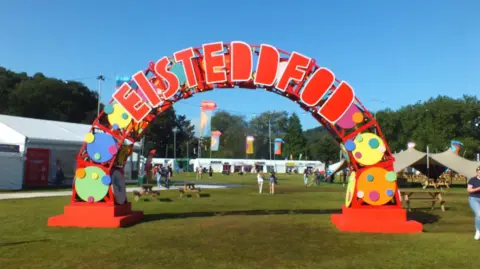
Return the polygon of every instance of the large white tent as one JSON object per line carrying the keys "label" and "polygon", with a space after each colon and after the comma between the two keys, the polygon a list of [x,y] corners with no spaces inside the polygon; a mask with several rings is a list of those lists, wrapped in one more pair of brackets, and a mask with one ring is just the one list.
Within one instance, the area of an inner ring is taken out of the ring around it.
{"label": "large white tent", "polygon": [[[9,156],[8,162],[6,156],[0,157],[0,189],[18,189],[31,183],[34,185],[46,185],[54,180],[57,160],[61,163],[65,176],[67,182],[73,178],[74,172],[76,165],[75,158],[83,143],[85,135],[90,131],[91,125],[19,117],[0,114],[0,144],[17,146],[18,150],[17,155],[22,157],[15,165],[11,164],[14,153],[4,154],[3,155]],[[25,171],[29,171],[27,161],[28,151],[33,152],[37,149],[39,155],[43,151],[47,152],[48,160],[39,158],[33,165],[38,166],[26,174]],[[47,167],[47,177],[42,177],[45,167]],[[137,151],[140,147],[137,143],[134,147]],[[17,163],[22,162],[21,168],[19,168]],[[37,177],[38,183],[31,179]],[[135,162],[135,156],[133,158]]]}

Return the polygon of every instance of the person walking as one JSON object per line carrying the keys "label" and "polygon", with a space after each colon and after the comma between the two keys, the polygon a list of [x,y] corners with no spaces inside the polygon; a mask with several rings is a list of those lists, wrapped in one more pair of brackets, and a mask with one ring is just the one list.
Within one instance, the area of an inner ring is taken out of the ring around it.
{"label": "person walking", "polygon": [[308,185],[308,169],[305,169],[303,173],[304,184],[306,188]]}
{"label": "person walking", "polygon": [[209,170],[209,179],[212,179],[213,175],[213,169],[210,165]]}
{"label": "person walking", "polygon": [[197,169],[197,174],[196,179],[197,181],[202,179],[202,171],[203,173],[202,168],[200,165]]}
{"label": "person walking", "polygon": [[259,190],[260,195],[262,192],[264,179],[263,178],[263,173],[259,172],[257,175],[257,179]]}
{"label": "person walking", "polygon": [[170,187],[171,181],[173,174],[173,170],[170,164],[167,168],[167,179],[166,188],[169,189]]}
{"label": "person walking", "polygon": [[469,194],[469,203],[472,210],[475,216],[475,226],[476,230],[474,238],[476,240],[480,240],[480,166],[476,168],[476,176],[468,180],[467,186],[467,190]]}
{"label": "person walking", "polygon": [[156,171],[157,183],[157,187],[161,187],[161,183],[162,171],[162,166],[161,164],[156,167],[157,168]]}
{"label": "person walking", "polygon": [[277,179],[275,175],[275,172],[272,171],[269,179],[269,184],[270,194],[272,194],[273,195],[275,191],[275,186]]}

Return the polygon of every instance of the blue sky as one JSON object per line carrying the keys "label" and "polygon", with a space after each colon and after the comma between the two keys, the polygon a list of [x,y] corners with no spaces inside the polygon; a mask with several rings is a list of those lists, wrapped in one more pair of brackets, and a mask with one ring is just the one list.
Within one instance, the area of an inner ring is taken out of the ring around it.
{"label": "blue sky", "polygon": [[[316,59],[318,64],[332,70],[338,78],[349,82],[364,105],[372,111],[388,107],[395,108],[440,94],[455,97],[480,93],[480,1],[471,0],[453,1],[440,0],[404,1],[367,0],[361,1],[324,0],[310,1],[253,1],[248,0],[236,1],[128,1],[124,0],[100,1],[89,0],[77,1],[53,0],[41,1],[5,0],[0,2],[0,65],[15,71],[24,71],[31,75],[37,72],[62,79],[78,79],[94,90],[98,89],[95,76],[102,72],[109,79],[103,83],[103,101],[108,103],[115,86],[115,75],[128,76],[146,67],[150,63],[181,49],[209,42],[238,40],[253,44],[267,43],[287,51],[296,51]],[[221,109],[244,114],[247,118],[266,110],[285,110],[300,114],[304,128],[311,128],[319,125],[293,103],[281,97],[261,91],[224,89],[198,95],[176,105],[177,113],[186,114],[194,123],[198,121],[201,100],[214,100]]]}

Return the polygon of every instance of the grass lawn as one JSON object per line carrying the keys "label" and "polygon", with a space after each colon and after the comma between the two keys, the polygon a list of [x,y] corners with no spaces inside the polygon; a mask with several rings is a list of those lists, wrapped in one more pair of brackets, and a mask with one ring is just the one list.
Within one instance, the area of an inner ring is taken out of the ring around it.
{"label": "grass lawn", "polygon": [[[276,268],[410,268],[475,268],[477,263],[473,258],[478,252],[480,243],[473,240],[473,216],[467,204],[467,195],[464,190],[454,189],[447,194],[447,211],[419,209],[410,216],[429,223],[424,225],[425,232],[421,234],[401,235],[345,233],[338,232],[330,222],[330,215],[340,209],[344,198],[344,188],[338,184],[323,184],[318,187],[304,188],[301,176],[280,176],[276,196],[268,195],[268,185],[264,187],[264,194],[258,195],[254,176],[217,176],[211,181],[225,183],[245,183],[244,187],[225,190],[203,190],[210,196],[199,198],[179,198],[177,190],[161,192],[162,201],[140,201],[134,204],[134,209],[143,210],[146,215],[143,223],[128,228],[108,229],[50,228],[46,226],[47,218],[63,212],[63,206],[69,202],[69,197],[40,198],[0,201],[0,268],[47,268],[51,269],[72,268],[198,268]],[[428,207],[428,203],[416,202],[413,206]],[[184,179],[192,179],[193,175],[187,175]],[[209,181],[207,176],[202,181]]]}

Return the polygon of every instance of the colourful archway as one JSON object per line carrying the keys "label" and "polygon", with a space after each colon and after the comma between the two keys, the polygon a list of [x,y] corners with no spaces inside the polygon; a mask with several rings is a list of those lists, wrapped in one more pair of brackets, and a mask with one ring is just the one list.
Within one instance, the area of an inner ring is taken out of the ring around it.
{"label": "colourful archway", "polygon": [[125,83],[113,94],[113,99],[94,122],[77,157],[77,167],[70,204],[66,206],[64,214],[52,217],[48,221],[49,226],[104,227],[121,227],[141,220],[143,213],[131,211],[131,204],[127,201],[123,176],[123,168],[135,142],[139,140],[152,120],[180,100],[190,98],[193,94],[219,88],[230,88],[263,89],[290,99],[308,112],[332,134],[348,157],[351,170],[342,214],[332,215],[332,221],[341,231],[380,232],[420,232],[423,225],[414,221],[407,221],[405,211],[401,207],[391,152],[375,119],[356,97],[352,88],[347,82],[338,80],[330,70],[318,66],[315,60],[296,52],[290,54],[269,45],[250,45],[243,42],[235,41],[227,44],[221,42],[209,43],[197,48],[189,48],[176,52],[172,58],[164,57],[156,62],[151,62],[147,68],[134,74],[131,81]]}

